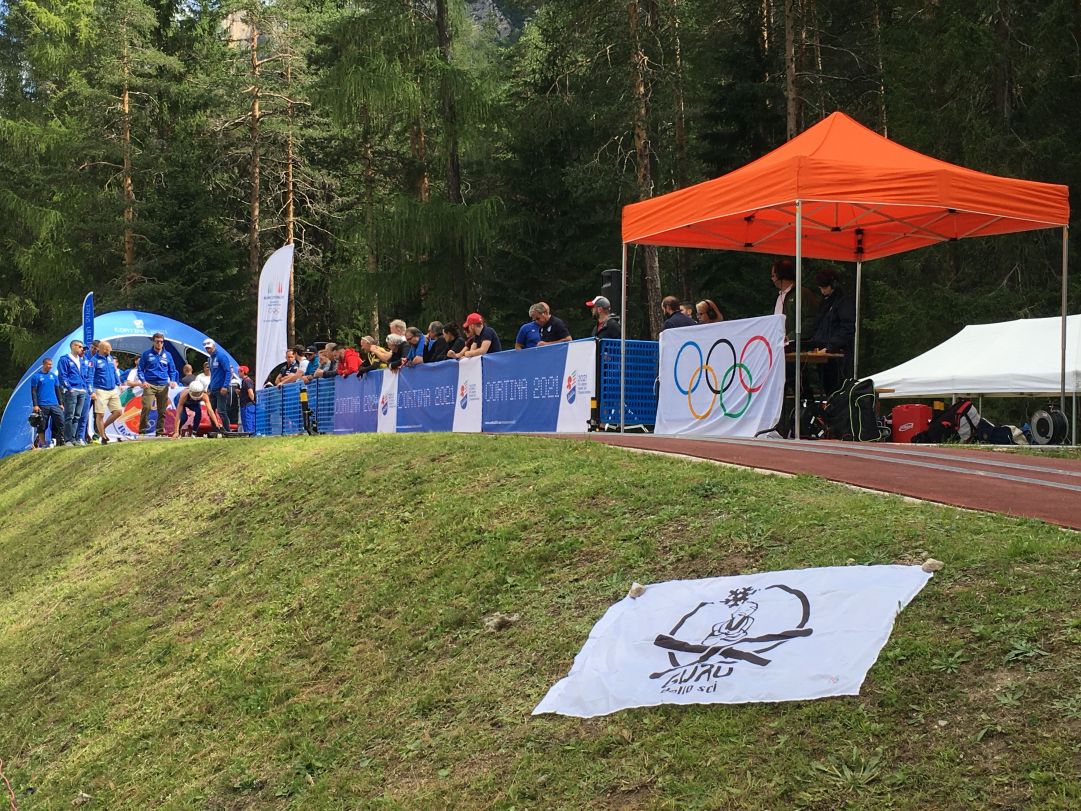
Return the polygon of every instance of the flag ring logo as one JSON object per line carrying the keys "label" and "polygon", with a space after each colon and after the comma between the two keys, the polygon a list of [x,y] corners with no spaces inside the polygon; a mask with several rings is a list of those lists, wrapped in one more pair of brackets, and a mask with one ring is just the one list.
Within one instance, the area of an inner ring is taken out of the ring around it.
{"label": "flag ring logo", "polygon": [[[773,351],[769,342],[763,335],[754,335],[746,341],[738,356],[733,344],[726,338],[716,340],[704,357],[700,345],[693,341],[686,341],[678,350],[673,367],[673,376],[677,390],[687,398],[689,412],[697,420],[708,419],[719,404],[721,412],[726,417],[737,419],[746,412],[755,394],[763,388],[764,380],[755,385],[752,373],[745,361],[752,345],[759,342],[765,347],[768,356],[767,375],[773,366]],[[691,374],[688,384],[684,386],[679,377],[679,363],[683,353],[689,346],[698,354],[698,365]],[[725,404],[724,396],[737,380],[747,396],[739,409],[731,409]],[[732,361],[719,378],[711,362],[713,353],[722,345],[730,352]],[[701,412],[697,411],[693,402],[693,395],[703,382],[712,394],[709,406]]]}

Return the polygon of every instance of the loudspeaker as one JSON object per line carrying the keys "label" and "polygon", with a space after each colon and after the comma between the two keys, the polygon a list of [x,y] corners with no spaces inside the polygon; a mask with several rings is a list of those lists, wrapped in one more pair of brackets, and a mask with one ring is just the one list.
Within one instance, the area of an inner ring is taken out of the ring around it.
{"label": "loudspeaker", "polygon": [[601,271],[602,282],[601,289],[601,295],[607,298],[612,305],[611,314],[617,317],[621,315],[622,271],[619,269],[608,269]]}

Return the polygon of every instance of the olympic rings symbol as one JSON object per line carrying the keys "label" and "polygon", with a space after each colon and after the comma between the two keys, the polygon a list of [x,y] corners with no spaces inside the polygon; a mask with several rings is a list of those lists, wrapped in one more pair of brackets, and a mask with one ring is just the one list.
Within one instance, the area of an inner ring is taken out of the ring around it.
{"label": "olympic rings symbol", "polygon": [[[687,397],[689,411],[696,420],[707,419],[719,404],[721,412],[724,416],[735,419],[743,415],[751,404],[754,394],[762,390],[764,379],[755,386],[751,370],[746,362],[749,349],[758,341],[765,347],[768,360],[767,373],[771,370],[774,362],[772,346],[763,335],[756,335],[747,340],[738,356],[733,344],[727,338],[718,339],[704,356],[701,348],[695,341],[687,341],[678,350],[673,368],[673,375],[677,390]],[[685,388],[679,377],[678,370],[681,357],[689,347],[698,354],[698,362]],[[731,356],[731,362],[719,377],[712,363],[712,356],[722,345]],[[703,382],[712,395],[709,406],[701,412],[696,409],[692,397]],[[737,381],[745,396],[740,408],[730,408],[732,400],[726,405],[725,396]]]}

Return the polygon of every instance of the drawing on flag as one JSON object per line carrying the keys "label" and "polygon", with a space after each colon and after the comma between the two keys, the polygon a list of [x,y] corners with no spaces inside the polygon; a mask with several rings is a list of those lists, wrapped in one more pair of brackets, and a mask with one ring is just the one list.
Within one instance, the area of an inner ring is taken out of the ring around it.
{"label": "drawing on flag", "polygon": [[773,702],[858,694],[865,677],[888,639],[897,615],[932,577],[917,566],[885,565],[819,568],[654,584],[636,599],[628,596],[613,606],[594,627],[567,676],[551,688],[532,714],[553,713],[592,718],[629,708],[664,704]]}

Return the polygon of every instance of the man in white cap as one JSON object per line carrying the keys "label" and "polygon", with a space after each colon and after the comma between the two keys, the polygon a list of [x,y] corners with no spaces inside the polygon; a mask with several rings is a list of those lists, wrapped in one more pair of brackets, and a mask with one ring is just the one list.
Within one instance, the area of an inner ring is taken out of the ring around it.
{"label": "man in white cap", "polygon": [[204,342],[204,348],[208,355],[210,368],[210,385],[208,391],[210,395],[210,405],[220,418],[222,423],[228,423],[229,401],[229,389],[233,372],[231,366],[223,353],[219,351],[215,343],[212,339],[207,338]]}
{"label": "man in white cap", "polygon": [[607,338],[619,340],[621,336],[619,319],[611,315],[611,303],[605,296],[598,296],[585,305],[592,308],[593,314],[596,319],[596,324],[593,329],[591,335],[598,340]]}

